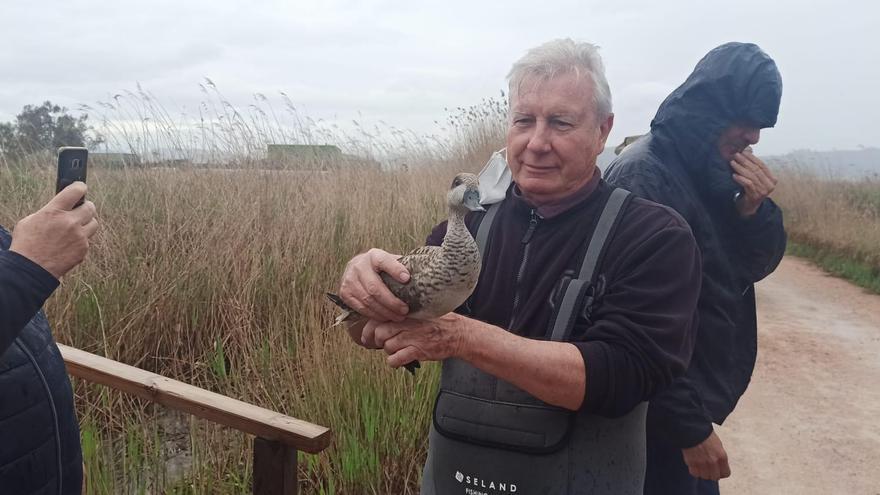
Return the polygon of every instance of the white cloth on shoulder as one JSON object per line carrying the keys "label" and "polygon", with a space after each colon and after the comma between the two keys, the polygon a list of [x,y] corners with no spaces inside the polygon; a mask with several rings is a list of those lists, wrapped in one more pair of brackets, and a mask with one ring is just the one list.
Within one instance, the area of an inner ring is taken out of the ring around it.
{"label": "white cloth on shoulder", "polygon": [[512,175],[505,157],[506,148],[494,152],[480,173],[479,178],[480,204],[487,205],[497,203],[504,199],[508,188],[512,181]]}

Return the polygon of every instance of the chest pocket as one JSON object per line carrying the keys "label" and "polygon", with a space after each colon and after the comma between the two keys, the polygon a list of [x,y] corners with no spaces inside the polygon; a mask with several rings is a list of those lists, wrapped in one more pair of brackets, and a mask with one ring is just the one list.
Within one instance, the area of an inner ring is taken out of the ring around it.
{"label": "chest pocket", "polygon": [[[600,305],[605,294],[607,282],[604,274],[599,273],[596,277],[595,281],[587,286],[576,307],[581,307],[580,311],[575,314],[574,326],[579,327],[589,327],[593,322],[593,316],[594,308]],[[548,298],[547,303],[551,310],[551,315],[556,315],[566,292],[571,282],[575,280],[575,274],[573,270],[566,270],[562,277],[557,283]],[[549,322],[547,327],[551,326]]]}

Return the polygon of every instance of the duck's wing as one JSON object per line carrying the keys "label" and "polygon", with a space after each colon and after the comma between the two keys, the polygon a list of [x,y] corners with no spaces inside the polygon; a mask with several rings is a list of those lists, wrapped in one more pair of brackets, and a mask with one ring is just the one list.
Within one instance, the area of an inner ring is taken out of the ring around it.
{"label": "duck's wing", "polygon": [[398,259],[407,269],[412,279],[406,284],[401,284],[385,273],[381,274],[382,279],[394,294],[408,305],[410,314],[416,313],[425,305],[425,278],[430,276],[435,259],[441,255],[443,249],[439,246],[425,246],[414,249]]}
{"label": "duck's wing", "polygon": [[407,269],[412,277],[423,272],[432,264],[432,260],[439,256],[443,249],[439,246],[422,246],[411,251],[398,259]]}

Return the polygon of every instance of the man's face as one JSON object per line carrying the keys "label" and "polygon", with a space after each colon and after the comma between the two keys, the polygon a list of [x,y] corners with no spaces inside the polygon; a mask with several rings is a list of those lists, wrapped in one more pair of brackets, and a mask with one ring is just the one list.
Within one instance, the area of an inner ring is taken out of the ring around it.
{"label": "man's face", "polygon": [[735,123],[724,130],[720,136],[718,142],[718,150],[722,157],[727,161],[733,160],[735,154],[741,152],[748,146],[753,145],[758,143],[760,138],[760,128],[748,124],[740,123]]}
{"label": "man's face", "polygon": [[537,205],[548,204],[562,199],[584,186],[592,177],[596,169],[596,158],[602,151],[613,123],[613,114],[600,123],[595,116],[592,82],[589,76],[578,77],[573,73],[565,73],[548,80],[525,78],[511,96],[509,125],[507,136],[507,159],[515,182],[528,200]]}

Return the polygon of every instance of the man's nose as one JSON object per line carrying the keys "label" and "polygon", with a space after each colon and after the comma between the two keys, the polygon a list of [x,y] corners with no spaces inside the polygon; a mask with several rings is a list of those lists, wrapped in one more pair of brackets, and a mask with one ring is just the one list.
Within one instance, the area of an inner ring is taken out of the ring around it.
{"label": "man's nose", "polygon": [[546,124],[539,121],[533,126],[527,147],[531,152],[542,153],[550,151],[549,127]]}
{"label": "man's nose", "polygon": [[760,128],[747,128],[743,134],[744,139],[750,144],[748,145],[753,145],[758,143],[760,139]]}

